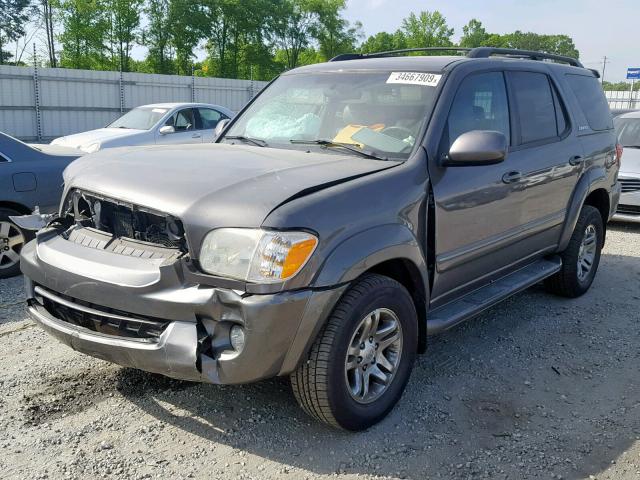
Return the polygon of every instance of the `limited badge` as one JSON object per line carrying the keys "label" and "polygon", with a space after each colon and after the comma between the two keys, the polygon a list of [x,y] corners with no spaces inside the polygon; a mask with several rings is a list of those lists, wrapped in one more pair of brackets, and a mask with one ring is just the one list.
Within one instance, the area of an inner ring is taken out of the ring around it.
{"label": "limited badge", "polygon": [[437,86],[442,76],[443,75],[438,74],[419,72],[392,72],[386,83],[395,84],[407,84],[427,86],[433,87]]}

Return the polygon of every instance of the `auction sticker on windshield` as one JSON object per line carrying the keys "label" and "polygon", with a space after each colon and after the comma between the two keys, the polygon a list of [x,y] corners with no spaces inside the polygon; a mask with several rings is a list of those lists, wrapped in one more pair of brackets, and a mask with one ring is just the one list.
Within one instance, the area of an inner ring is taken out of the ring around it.
{"label": "auction sticker on windshield", "polygon": [[433,87],[437,86],[442,76],[443,75],[420,72],[392,72],[386,83],[391,84],[407,84],[429,86]]}

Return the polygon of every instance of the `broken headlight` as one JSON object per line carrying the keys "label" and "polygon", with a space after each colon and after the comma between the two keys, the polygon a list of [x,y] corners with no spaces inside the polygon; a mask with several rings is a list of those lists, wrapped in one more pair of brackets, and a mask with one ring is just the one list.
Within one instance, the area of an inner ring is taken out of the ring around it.
{"label": "broken headlight", "polygon": [[318,243],[317,237],[310,233],[298,231],[281,232],[258,229],[232,228],[221,228],[211,232],[205,237],[200,254],[200,264],[203,270],[213,275],[232,278],[257,283],[277,283],[293,277],[301,270],[311,256]]}

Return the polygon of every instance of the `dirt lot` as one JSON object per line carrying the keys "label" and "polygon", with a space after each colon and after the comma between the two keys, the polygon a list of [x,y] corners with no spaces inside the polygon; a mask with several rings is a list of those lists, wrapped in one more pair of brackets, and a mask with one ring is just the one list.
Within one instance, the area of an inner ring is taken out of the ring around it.
{"label": "dirt lot", "polygon": [[596,281],[590,292],[576,301],[552,297],[537,287],[517,296],[473,321],[431,340],[429,353],[420,357],[402,402],[384,422],[362,434],[350,434],[331,430],[307,418],[296,405],[287,381],[280,379],[239,387],[191,384],[118,367],[77,353],[59,344],[26,319],[22,301],[22,278],[0,281],[0,476],[4,479],[49,478],[269,478],[369,477],[490,479],[559,478],[640,479],[640,226],[623,225],[612,227]]}

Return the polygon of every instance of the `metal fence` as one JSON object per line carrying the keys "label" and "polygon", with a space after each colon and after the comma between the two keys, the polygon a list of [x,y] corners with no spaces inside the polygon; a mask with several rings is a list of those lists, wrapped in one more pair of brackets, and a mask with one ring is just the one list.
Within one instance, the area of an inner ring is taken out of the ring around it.
{"label": "metal fence", "polygon": [[59,136],[102,127],[131,108],[145,104],[165,102],[201,102],[221,105],[235,111],[240,109],[267,83],[257,81],[150,74],[26,67],[0,66],[0,131],[27,141],[45,141]]}
{"label": "metal fence", "polygon": [[630,91],[605,91],[605,95],[611,109],[640,109],[640,92],[635,90],[632,94]]}

